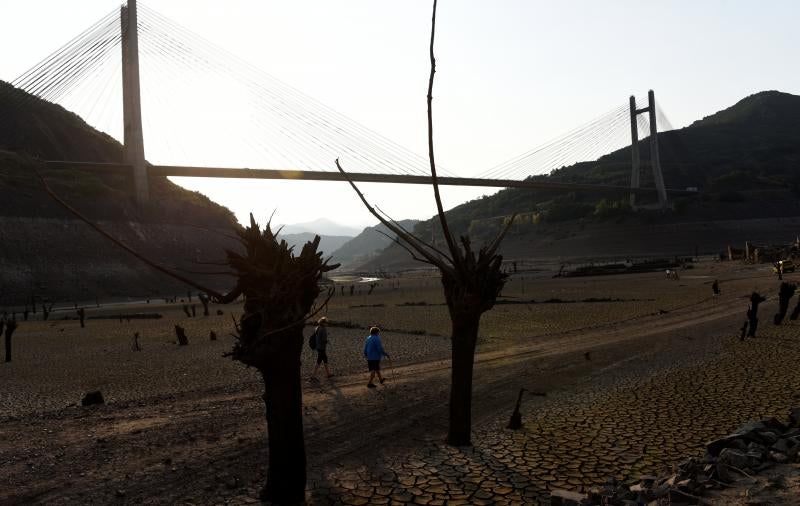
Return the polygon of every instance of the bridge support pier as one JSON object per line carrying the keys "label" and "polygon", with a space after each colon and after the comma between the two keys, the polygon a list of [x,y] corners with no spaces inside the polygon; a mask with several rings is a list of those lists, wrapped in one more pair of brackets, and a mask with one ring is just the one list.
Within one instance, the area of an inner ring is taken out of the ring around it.
{"label": "bridge support pier", "polygon": [[[632,160],[631,189],[638,189],[640,184],[640,164],[637,117],[640,114],[647,112],[649,116],[650,132],[650,149],[651,163],[658,199],[658,207],[665,210],[668,205],[667,195],[660,163],[655,101],[653,89],[648,91],[648,106],[641,109],[637,109],[634,95],[630,97],[630,115],[632,140],[631,147]],[[631,191],[630,198],[631,207],[635,207],[635,192]]]}
{"label": "bridge support pier", "polygon": [[120,14],[121,23],[122,73],[123,97],[124,144],[124,163],[133,167],[133,184],[136,201],[141,206],[146,205],[149,199],[149,193],[147,167],[144,151],[141,106],[137,17],[137,11],[136,0],[128,0],[127,6],[122,6]]}
{"label": "bridge support pier", "polygon": [[[631,138],[631,154],[632,158],[631,181],[630,185],[633,190],[640,187],[640,160],[638,140],[638,134],[637,113],[635,96],[630,96],[630,116]],[[636,193],[631,191],[630,198],[630,206],[635,209],[636,203]]]}

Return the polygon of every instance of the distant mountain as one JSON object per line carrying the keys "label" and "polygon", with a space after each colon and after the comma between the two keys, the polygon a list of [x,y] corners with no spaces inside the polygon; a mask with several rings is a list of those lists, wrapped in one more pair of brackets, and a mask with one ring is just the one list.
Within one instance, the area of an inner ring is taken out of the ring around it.
{"label": "distant mountain", "polygon": [[[322,251],[325,258],[331,257],[335,251],[352,239],[350,236],[342,236],[320,235],[320,246],[319,250]],[[313,240],[316,234],[307,232],[292,234],[284,234],[282,231],[278,238],[286,240],[288,244],[295,247],[295,252],[299,253],[305,243]],[[340,260],[334,259],[335,263]]]}
{"label": "distant mountain", "polygon": [[[696,187],[701,191],[697,196],[672,198],[672,209],[666,212],[630,209],[626,192],[615,194],[587,192],[562,193],[542,190],[509,189],[462,204],[446,212],[451,228],[456,234],[469,233],[476,244],[496,236],[506,218],[517,212],[518,216],[503,249],[534,256],[546,246],[556,256],[586,256],[610,254],[601,237],[593,241],[592,229],[609,236],[609,227],[632,230],[639,226],[644,230],[678,223],[721,222],[769,220],[800,216],[800,96],[774,91],[765,91],[747,97],[732,106],[681,129],[658,133],[659,151],[665,182],[668,188]],[[546,181],[619,185],[630,185],[631,149],[627,147],[608,154],[595,161],[578,163],[532,179]],[[729,240],[736,243],[744,239],[735,234],[735,227],[725,226],[726,234],[693,234],[691,239],[677,228],[663,238],[689,251],[695,247],[713,249]],[[366,267],[410,265],[408,254],[395,246],[391,246]],[[649,138],[639,142],[642,186],[653,187]],[[623,234],[613,253],[651,250],[656,243],[634,244],[638,237]],[[434,218],[417,224],[415,231],[419,237],[429,237],[439,226]],[[571,250],[556,247],[571,234],[579,234],[585,241]],[[654,197],[637,197],[637,203],[653,203]],[[748,234],[755,236],[759,230],[753,229]]]}
{"label": "distant mountain", "polygon": [[332,236],[343,236],[354,237],[362,231],[358,228],[342,225],[325,218],[320,218],[312,221],[302,223],[283,225],[282,233],[287,234],[292,234],[307,233]]}
{"label": "distant mountain", "polygon": [[[344,268],[350,268],[357,269],[360,265],[365,263],[378,255],[383,250],[387,247],[392,244],[392,239],[396,236],[387,229],[382,223],[375,226],[366,228],[359,234],[344,244],[333,253],[335,261],[340,262]],[[411,230],[418,222],[418,220],[402,220],[398,222],[404,229]]]}

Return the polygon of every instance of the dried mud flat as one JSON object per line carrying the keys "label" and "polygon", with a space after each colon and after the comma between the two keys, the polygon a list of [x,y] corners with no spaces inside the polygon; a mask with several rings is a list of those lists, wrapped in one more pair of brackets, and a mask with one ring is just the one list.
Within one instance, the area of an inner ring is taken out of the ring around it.
{"label": "dried mud flat", "polygon": [[[800,327],[794,321],[777,328],[771,324],[778,284],[764,268],[710,263],[683,272],[681,281],[666,281],[661,274],[557,280],[525,274],[515,277],[503,295],[515,304],[502,304],[485,317],[476,368],[474,392],[475,431],[472,448],[450,448],[442,444],[449,379],[447,321],[436,280],[423,278],[383,282],[372,295],[336,296],[328,313],[331,320],[363,326],[377,323],[387,329],[385,342],[396,361],[388,385],[373,392],[365,389],[360,352],[363,329],[332,327],[330,356],[338,376],[306,385],[304,396],[307,450],[309,454],[309,501],[314,504],[515,504],[544,502],[551,488],[577,489],[604,481],[609,476],[625,479],[658,472],[702,450],[705,441],[726,433],[745,421],[782,413],[800,401]],[[220,356],[230,348],[230,315],[186,319],[173,307],[162,309],[165,319],[127,322],[92,320],[82,332],[75,321],[28,322],[15,335],[15,361],[0,368],[0,464],[0,504],[88,504],[253,504],[264,477],[266,453],[263,407],[254,373]],[[747,305],[744,298],[756,287],[772,297],[762,306],[760,338],[741,343],[736,335]],[[547,397],[524,399],[522,431],[508,431],[505,426],[519,387],[547,393]],[[101,388],[109,403],[95,408],[69,407],[88,389]],[[189,347],[175,347],[171,333],[175,322],[187,328]],[[140,331],[143,352],[130,351],[130,336]],[[713,278],[722,280],[723,296],[710,297]],[[208,341],[208,330],[215,330],[221,340]],[[304,368],[310,369],[310,355],[304,355]]]}

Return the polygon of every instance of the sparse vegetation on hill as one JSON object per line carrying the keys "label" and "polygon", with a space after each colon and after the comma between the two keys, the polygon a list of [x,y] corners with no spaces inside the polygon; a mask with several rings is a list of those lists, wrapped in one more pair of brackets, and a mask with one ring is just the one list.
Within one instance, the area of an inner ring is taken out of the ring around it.
{"label": "sparse vegetation on hill", "polygon": [[165,265],[198,270],[195,260],[212,261],[222,258],[222,249],[233,246],[227,235],[236,224],[232,212],[198,193],[185,190],[164,178],[150,177],[151,203],[145,208],[137,207],[131,196],[131,179],[123,175],[102,175],[76,170],[48,170],[41,160],[121,162],[122,146],[109,136],[90,127],[82,119],[60,107],[31,96],[0,81],[0,198],[0,230],[3,240],[0,244],[0,284],[3,288],[0,301],[5,304],[21,304],[34,294],[56,300],[92,300],[96,297],[180,293],[186,288],[158,275],[106,241],[83,224],[76,222],[46,194],[34,171],[38,170],[59,195],[89,218],[101,223],[106,230]]}
{"label": "sparse vegetation on hill", "polygon": [[[348,241],[334,251],[333,256],[337,262],[341,262],[344,266],[356,268],[360,265],[373,258],[392,243],[391,237],[397,237],[381,223],[375,226],[366,228],[357,236]],[[405,229],[410,230],[418,223],[418,220],[400,220],[398,223]]]}
{"label": "sparse vegetation on hill", "polygon": [[[731,107],[696,122],[687,128],[659,133],[660,153],[666,186],[672,188],[697,187],[703,192],[702,198],[676,199],[676,212],[663,216],[659,213],[640,213],[647,220],[685,220],[691,207],[695,219],[727,219],[734,217],[794,216],[800,213],[800,96],[773,91],[767,91],[750,96]],[[605,211],[594,213],[598,205],[604,198],[608,204],[625,199],[627,195],[602,195],[585,193],[567,194],[519,189],[506,189],[495,194],[471,201],[448,211],[448,217],[459,230],[466,230],[472,221],[522,212],[542,211],[542,222],[556,222],[579,219],[601,219],[608,216]],[[535,178],[563,182],[630,185],[630,147],[610,153],[593,162],[578,163]],[[639,149],[642,162],[642,186],[652,186],[649,140],[640,141]],[[431,220],[419,225],[429,228]],[[737,212],[737,207],[744,207],[743,213]],[[757,201],[757,205],[747,205],[752,201]]]}
{"label": "sparse vegetation on hill", "polygon": [[131,197],[130,187],[133,183],[128,177],[117,175],[102,175],[76,170],[47,170],[38,160],[57,160],[117,163],[122,162],[122,146],[111,137],[90,127],[81,118],[57,105],[43,101],[0,81],[0,190],[3,194],[0,204],[0,216],[51,218],[66,218],[64,211],[52,201],[42,188],[33,171],[34,167],[47,177],[53,189],[91,218],[109,221],[132,221],[165,224],[183,224],[210,227],[229,227],[236,223],[232,213],[226,208],[215,203],[200,193],[186,190],[161,177],[150,177],[151,203],[144,209],[137,207]]}

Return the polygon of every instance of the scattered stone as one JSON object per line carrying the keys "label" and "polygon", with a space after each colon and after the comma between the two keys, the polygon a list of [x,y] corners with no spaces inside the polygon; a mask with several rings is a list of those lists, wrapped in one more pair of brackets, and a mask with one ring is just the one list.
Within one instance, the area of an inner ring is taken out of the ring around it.
{"label": "scattered stone", "polygon": [[97,405],[104,404],[104,399],[102,393],[99,391],[92,391],[85,394],[81,401],[81,405],[84,406]]}
{"label": "scattered stone", "polygon": [[745,424],[732,434],[708,443],[706,455],[703,459],[690,458],[678,465],[676,473],[659,477],[642,476],[638,483],[621,484],[611,477],[602,488],[594,487],[586,494],[561,490],[551,490],[551,505],[576,506],[641,506],[653,504],[701,504],[701,498],[707,490],[718,488],[742,478],[756,474],[777,463],[797,462],[800,451],[800,407],[790,411],[790,425],[785,424],[774,418]]}

